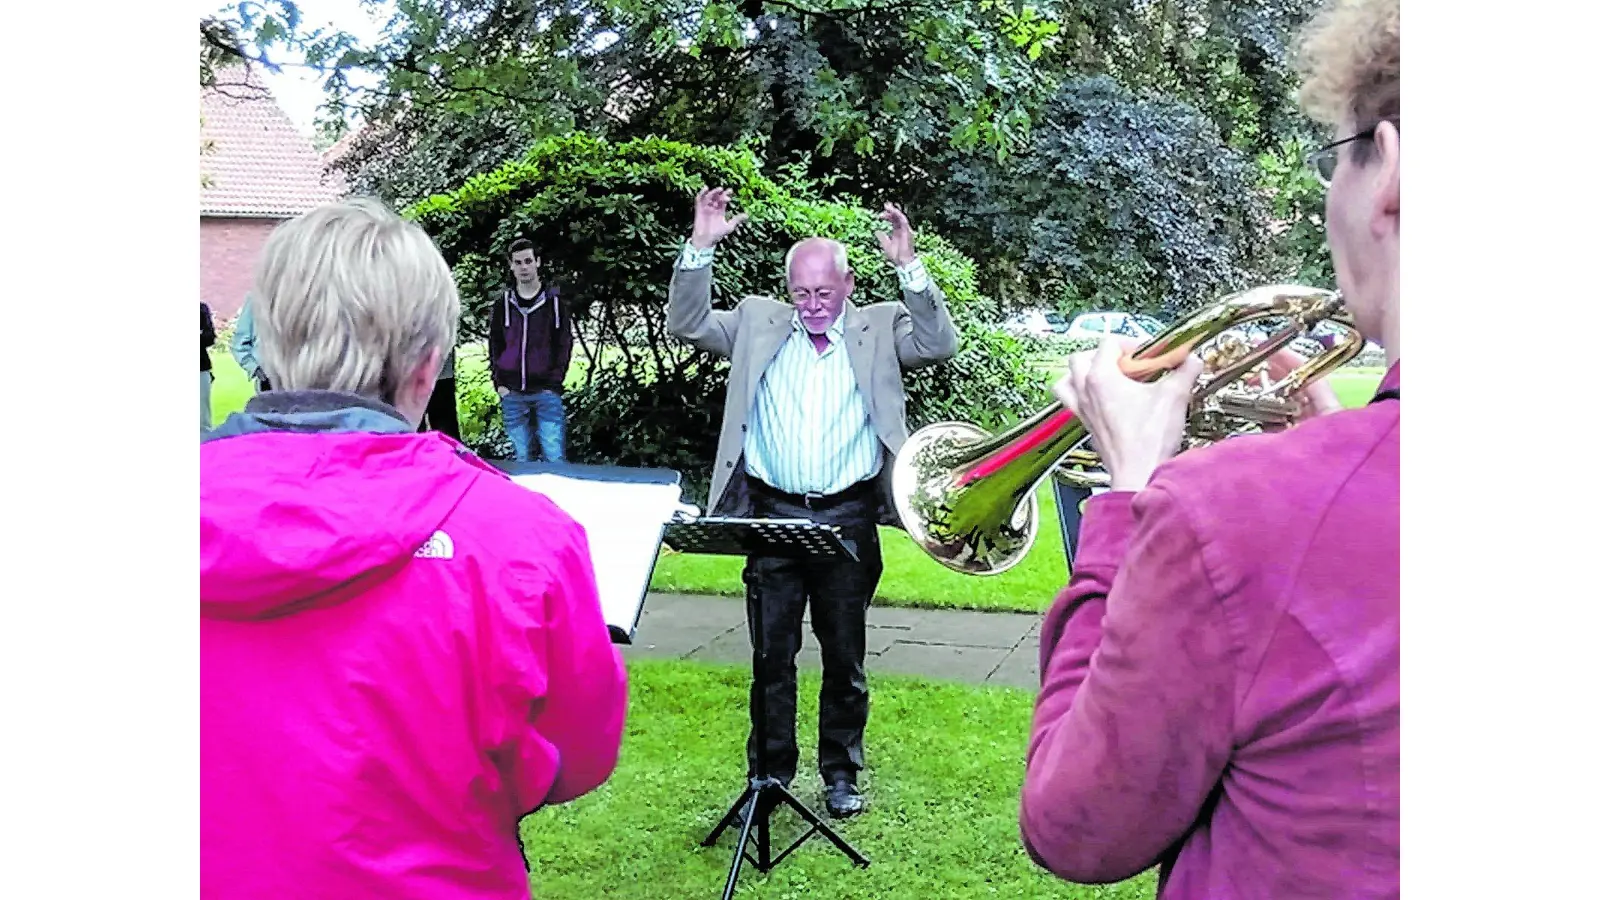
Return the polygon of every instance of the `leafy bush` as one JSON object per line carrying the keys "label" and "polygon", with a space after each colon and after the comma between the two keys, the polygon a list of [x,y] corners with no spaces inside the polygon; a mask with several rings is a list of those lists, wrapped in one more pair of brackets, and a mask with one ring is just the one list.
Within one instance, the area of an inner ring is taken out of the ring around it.
{"label": "leafy bush", "polygon": [[463,347],[458,351],[456,366],[458,424],[463,442],[474,448],[482,455],[493,458],[506,458],[512,455],[512,448],[501,419],[499,399],[487,368],[486,347],[477,344]]}
{"label": "leafy bush", "polygon": [[1086,350],[1096,349],[1100,344],[1102,339],[1095,337],[1063,339],[1056,344],[1053,349],[1062,355],[1071,355]]}
{"label": "leafy bush", "polygon": [[[470,180],[453,192],[424,199],[405,212],[428,229],[450,262],[463,293],[465,336],[482,336],[491,292],[504,282],[506,247],[520,236],[540,245],[545,280],[561,282],[567,307],[574,314],[585,377],[567,396],[569,455],[576,460],[677,468],[690,481],[710,470],[726,387],[727,365],[667,335],[664,325],[666,294],[674,260],[691,228],[693,196],[704,186],[727,186],[749,220],[717,249],[715,304],[729,309],[747,294],[785,295],[783,260],[793,241],[816,234],[845,242],[857,278],[856,304],[899,300],[899,285],[873,234],[881,224],[872,210],[819,199],[813,186],[796,176],[776,181],[762,174],[752,153],[652,139],[615,143],[576,135],[540,141],[522,159]],[[931,277],[943,288],[964,342],[955,360],[908,375],[908,416],[912,428],[945,417],[985,423],[1034,409],[1045,397],[1045,380],[1030,367],[1017,341],[996,330],[997,306],[976,289],[973,262],[939,236],[919,228],[917,247]],[[485,426],[480,441],[494,434],[494,426]]]}
{"label": "leafy bush", "polygon": [[238,316],[236,313],[233,317],[221,322],[213,321],[214,335],[214,349],[223,352],[231,352],[231,346],[236,330]]}
{"label": "leafy bush", "polygon": [[1315,147],[1297,138],[1288,138],[1276,148],[1257,157],[1257,165],[1261,183],[1270,198],[1279,258],[1276,262],[1277,276],[1290,281],[1327,289],[1335,288],[1331,257],[1327,244],[1323,217],[1326,191],[1304,162],[1306,154]]}
{"label": "leafy bush", "polygon": [[1214,123],[1194,107],[1161,97],[1136,95],[1105,75],[1067,80],[1047,107],[1029,150],[1003,166],[974,158],[957,165],[950,189],[954,212],[969,224],[960,233],[966,246],[983,243],[1027,249],[1019,263],[1031,288],[1056,299],[1052,306],[1067,314],[1093,310],[1141,311],[1166,320],[1258,280],[1270,253],[1267,209],[1249,158],[1229,147]]}

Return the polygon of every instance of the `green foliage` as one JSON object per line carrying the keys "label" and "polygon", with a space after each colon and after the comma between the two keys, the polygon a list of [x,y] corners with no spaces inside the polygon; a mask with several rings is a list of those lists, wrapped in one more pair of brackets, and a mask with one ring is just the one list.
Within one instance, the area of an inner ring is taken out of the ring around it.
{"label": "green foliage", "polygon": [[[978,285],[1010,306],[1068,293],[1069,308],[1149,300],[1184,282],[1175,303],[1264,256],[1307,256],[1299,235],[1275,236],[1247,212],[1234,216],[1262,242],[1290,244],[1265,255],[1230,238],[1220,247],[1177,243],[1164,254],[1122,220],[1106,223],[1102,252],[1040,270],[1033,229],[1050,245],[1050,230],[1075,229],[1085,214],[1053,218],[1012,198],[1037,192],[1059,155],[1047,154],[1031,174],[1011,161],[1037,153],[1038,133],[1058,116],[1060,88],[1105,75],[1137,97],[1210,124],[1206,140],[1250,160],[1309,130],[1295,108],[1288,60],[1291,36],[1320,0],[1179,0],[1159,3],[1070,0],[538,0],[523,2],[400,0],[379,43],[364,47],[346,33],[295,28],[290,0],[241,3],[228,20],[259,56],[292,46],[325,72],[330,110],[359,112],[368,123],[338,163],[358,190],[402,206],[514,161],[539,139],[579,132],[619,142],[653,135],[705,146],[751,148],[774,178],[782,167],[796,167],[830,197],[846,203],[896,201],[921,225],[945,235],[979,264]],[[1200,177],[1206,171],[1168,166],[1170,174]]]}
{"label": "green foliage", "polygon": [[[691,227],[693,194],[705,186],[728,186],[749,220],[717,250],[716,302],[728,308],[746,294],[784,295],[783,258],[793,241],[816,234],[845,242],[857,277],[856,304],[899,301],[899,285],[873,234],[882,224],[869,209],[818,199],[816,186],[799,179],[779,183],[762,174],[754,154],[653,139],[614,143],[583,136],[541,140],[520,159],[464,183],[455,191],[426,198],[405,211],[429,231],[450,261],[462,290],[469,335],[480,334],[491,292],[504,283],[504,250],[518,237],[528,237],[541,247],[545,280],[561,283],[564,299],[575,316],[587,377],[567,397],[572,458],[673,467],[688,474],[709,471],[725,389],[727,363],[699,353],[666,333],[663,316],[673,261]],[[923,230],[917,246],[930,274],[945,291],[965,344],[953,362],[918,371],[908,378],[908,416],[913,427],[939,417],[990,422],[997,411],[1028,411],[1044,400],[1044,384],[1027,365],[1015,340],[992,329],[998,314],[994,302],[976,290],[973,262],[940,237]]]}
{"label": "green foliage", "polygon": [[1213,123],[1192,107],[1160,99],[1137,97],[1105,76],[1067,82],[1048,108],[1030,151],[1002,169],[980,160],[962,167],[952,184],[953,210],[966,223],[963,242],[1015,247],[1034,290],[1059,298],[1060,309],[1111,309],[1146,312],[1166,319],[1255,281],[1267,255],[1267,211],[1248,160],[1227,145]]}
{"label": "green foliage", "polygon": [[341,164],[361,191],[373,190],[392,202],[408,202],[509,161],[535,139],[578,131],[618,140],[661,134],[696,143],[764,147],[764,155],[778,163],[807,159],[815,176],[827,169],[846,176],[857,191],[905,186],[920,159],[948,148],[985,153],[1000,160],[1027,143],[1032,108],[1054,88],[1047,71],[1061,32],[1050,5],[972,0],[896,0],[891,9],[861,0],[780,2],[703,0],[543,0],[533,3],[400,1],[391,27],[374,47],[361,46],[349,33],[286,28],[289,0],[238,3],[230,17],[261,55],[292,46],[323,71],[331,108],[356,111],[372,124]]}
{"label": "green foliage", "polygon": [[1061,62],[1069,78],[1106,74],[1137,94],[1155,94],[1194,107],[1214,122],[1229,145],[1250,154],[1268,147],[1274,136],[1303,126],[1294,103],[1289,58],[1290,38],[1322,0],[1180,0],[1156,3],[1078,1],[1057,6],[1064,25],[1063,45],[1071,47],[1071,58]]}
{"label": "green foliage", "polygon": [[199,82],[201,87],[209,87],[215,83],[215,70],[235,60],[242,53],[235,27],[231,24],[213,17],[200,19],[199,54]]}
{"label": "green foliage", "polygon": [[1330,289],[1335,288],[1331,256],[1328,250],[1323,216],[1326,192],[1304,160],[1312,145],[1297,138],[1288,138],[1271,151],[1260,155],[1257,160],[1262,186],[1270,198],[1279,260],[1276,267],[1280,277],[1299,283]]}
{"label": "green foliage", "polygon": [[503,427],[498,396],[491,379],[487,366],[485,347],[480,343],[459,348],[456,365],[458,427],[462,441],[485,457],[503,459],[512,456],[512,447]]}
{"label": "green foliage", "polygon": [[1082,351],[1096,349],[1101,344],[1102,338],[1085,337],[1068,339],[1057,342],[1053,349],[1062,356],[1068,356]]}
{"label": "green foliage", "polygon": [[[201,138],[199,151],[202,158],[215,153],[215,143],[212,139]],[[214,180],[209,173],[202,171],[200,175],[200,188],[205,189],[212,187]],[[200,125],[203,132],[205,121],[203,113],[200,117]]]}

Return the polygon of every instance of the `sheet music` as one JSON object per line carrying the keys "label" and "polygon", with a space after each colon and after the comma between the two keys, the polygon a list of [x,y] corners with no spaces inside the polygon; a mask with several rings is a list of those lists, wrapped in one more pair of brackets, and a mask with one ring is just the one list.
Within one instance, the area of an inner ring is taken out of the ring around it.
{"label": "sheet music", "polygon": [[591,480],[544,472],[512,476],[512,480],[549,498],[586,529],[603,615],[609,626],[631,636],[639,616],[657,554],[663,526],[684,509],[679,485]]}

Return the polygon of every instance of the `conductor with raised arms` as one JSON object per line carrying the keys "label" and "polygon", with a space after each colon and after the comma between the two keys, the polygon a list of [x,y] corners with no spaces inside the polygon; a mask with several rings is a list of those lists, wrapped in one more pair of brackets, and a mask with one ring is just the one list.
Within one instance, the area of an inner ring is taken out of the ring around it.
{"label": "conductor with raised arms", "polygon": [[[808,604],[823,663],[817,757],[830,815],[844,818],[866,808],[856,782],[863,767],[868,694],[865,666],[866,611],[883,569],[876,526],[897,524],[888,488],[893,458],[907,439],[902,371],[947,360],[957,352],[959,340],[943,296],[915,253],[912,229],[904,213],[889,203],[880,216],[890,228],[877,237],[903,288],[901,301],[857,306],[850,301],[856,284],[843,243],[815,236],[792,245],[786,260],[787,299],[747,295],[731,310],[712,309],[714,247],[742,224],[746,215],[728,216],[730,190],[705,188],[696,197],[692,235],[677,259],[669,291],[667,322],[670,332],[700,349],[732,360],[708,507],[713,515],[805,519],[838,526],[856,560],[747,557],[746,570],[759,585],[766,670],[754,684],[764,691],[766,772],[788,786],[797,766],[795,660],[802,643],[802,620]],[[755,773],[754,727],[746,750]]]}

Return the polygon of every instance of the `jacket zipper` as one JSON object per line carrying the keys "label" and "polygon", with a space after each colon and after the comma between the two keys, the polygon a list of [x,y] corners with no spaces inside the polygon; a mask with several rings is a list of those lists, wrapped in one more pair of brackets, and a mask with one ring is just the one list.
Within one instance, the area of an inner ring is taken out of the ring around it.
{"label": "jacket zipper", "polygon": [[519,305],[518,310],[522,314],[521,347],[519,355],[519,366],[521,374],[521,390],[524,394],[527,390],[526,383],[526,356],[528,321],[528,313],[523,311]]}
{"label": "jacket zipper", "polygon": [[[528,320],[531,311],[524,311],[520,305],[513,302],[515,288],[508,290],[506,297],[507,309],[507,321],[509,325],[509,312],[514,307],[522,317],[522,326],[520,337],[519,369],[521,392],[527,392],[526,363]],[[555,312],[557,329],[559,330],[559,312],[557,307]],[[541,287],[540,295],[544,294],[545,288]],[[558,300],[549,300],[553,303],[558,303]],[[536,304],[534,311],[538,308]]]}

